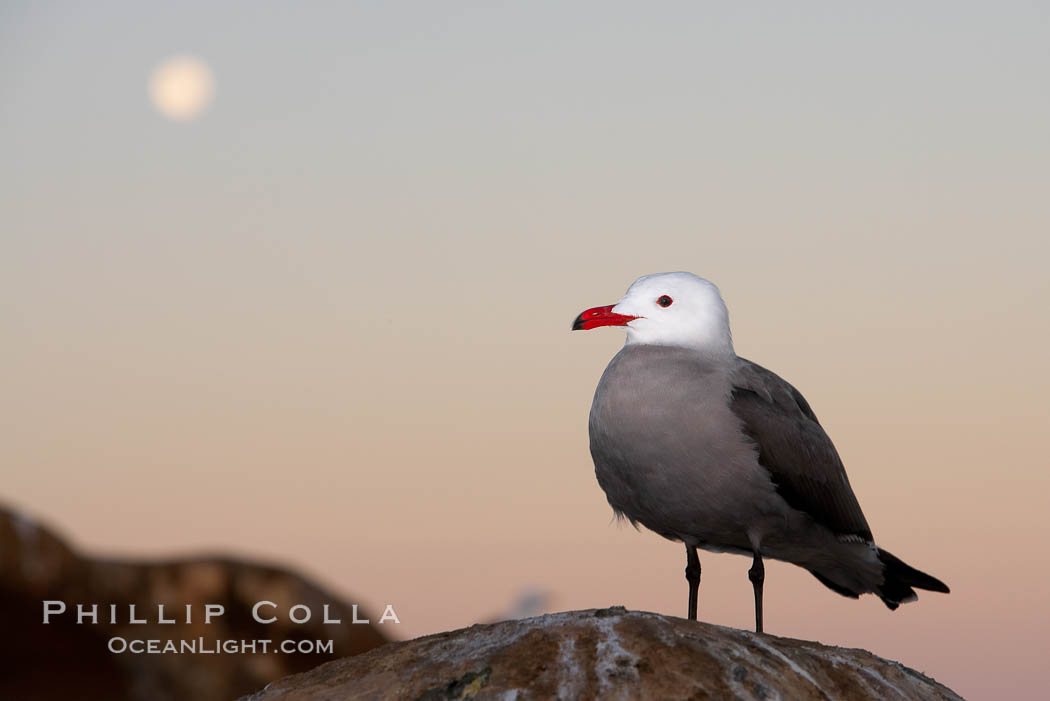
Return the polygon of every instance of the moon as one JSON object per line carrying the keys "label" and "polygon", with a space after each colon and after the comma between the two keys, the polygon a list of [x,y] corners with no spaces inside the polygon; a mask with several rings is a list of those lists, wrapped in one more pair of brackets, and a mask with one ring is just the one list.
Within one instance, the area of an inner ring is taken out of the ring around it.
{"label": "moon", "polygon": [[188,122],[198,117],[211,103],[215,93],[215,81],[212,71],[204,61],[191,56],[175,56],[165,60],[152,71],[148,85],[149,98],[153,105],[164,117],[177,122]]}

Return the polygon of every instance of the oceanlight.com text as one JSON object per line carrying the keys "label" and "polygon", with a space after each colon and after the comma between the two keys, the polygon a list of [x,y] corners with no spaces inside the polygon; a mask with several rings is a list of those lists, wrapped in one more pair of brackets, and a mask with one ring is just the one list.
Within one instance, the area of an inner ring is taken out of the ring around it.
{"label": "oceanlight.com text", "polygon": [[151,639],[128,639],[117,636],[110,639],[108,643],[109,652],[117,654],[266,654],[334,654],[333,640],[290,640],[274,641],[269,639],[251,640],[236,639],[218,640],[208,640],[204,638],[171,640]]}

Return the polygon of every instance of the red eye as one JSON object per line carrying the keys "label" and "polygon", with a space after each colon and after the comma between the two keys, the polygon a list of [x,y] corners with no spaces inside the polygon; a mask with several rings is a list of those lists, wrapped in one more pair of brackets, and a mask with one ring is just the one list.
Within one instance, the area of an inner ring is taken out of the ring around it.
{"label": "red eye", "polygon": [[658,298],[657,302],[660,306],[665,308],[670,306],[673,302],[673,300],[670,296],[664,295]]}

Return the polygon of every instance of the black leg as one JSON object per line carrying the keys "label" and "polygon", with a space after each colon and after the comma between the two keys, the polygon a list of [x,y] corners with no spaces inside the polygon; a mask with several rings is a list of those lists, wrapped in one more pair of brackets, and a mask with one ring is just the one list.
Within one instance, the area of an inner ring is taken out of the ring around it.
{"label": "black leg", "polygon": [[753,583],[755,600],[756,633],[763,633],[763,618],[762,599],[764,576],[764,567],[760,550],[755,547],[753,564],[749,572],[749,579]]}
{"label": "black leg", "polygon": [[689,587],[688,614],[688,620],[697,620],[698,596],[698,592],[701,576],[701,567],[697,553],[696,548],[687,544],[686,546],[687,556],[687,566],[685,570],[685,574]]}

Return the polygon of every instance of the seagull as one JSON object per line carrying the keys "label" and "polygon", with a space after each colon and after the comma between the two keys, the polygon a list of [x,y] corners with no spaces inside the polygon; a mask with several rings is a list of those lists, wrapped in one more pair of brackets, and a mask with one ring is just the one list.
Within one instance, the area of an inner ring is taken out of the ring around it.
{"label": "seagull", "polygon": [[830,589],[851,599],[873,592],[892,610],[917,598],[914,588],[949,593],[945,583],[908,565],[877,545],[833,444],[802,394],[774,372],[734,354],[727,308],[716,285],[687,271],[643,276],[634,282],[617,304],[584,310],[573,322],[573,331],[616,325],[626,330],[626,343],[608,364],[597,386],[589,416],[590,449],[598,481],[616,515],[686,546],[689,620],[696,620],[701,568],[697,549],[753,556],[749,577],[754,589],[756,632],[763,632],[763,557],[789,562],[804,568]]}

